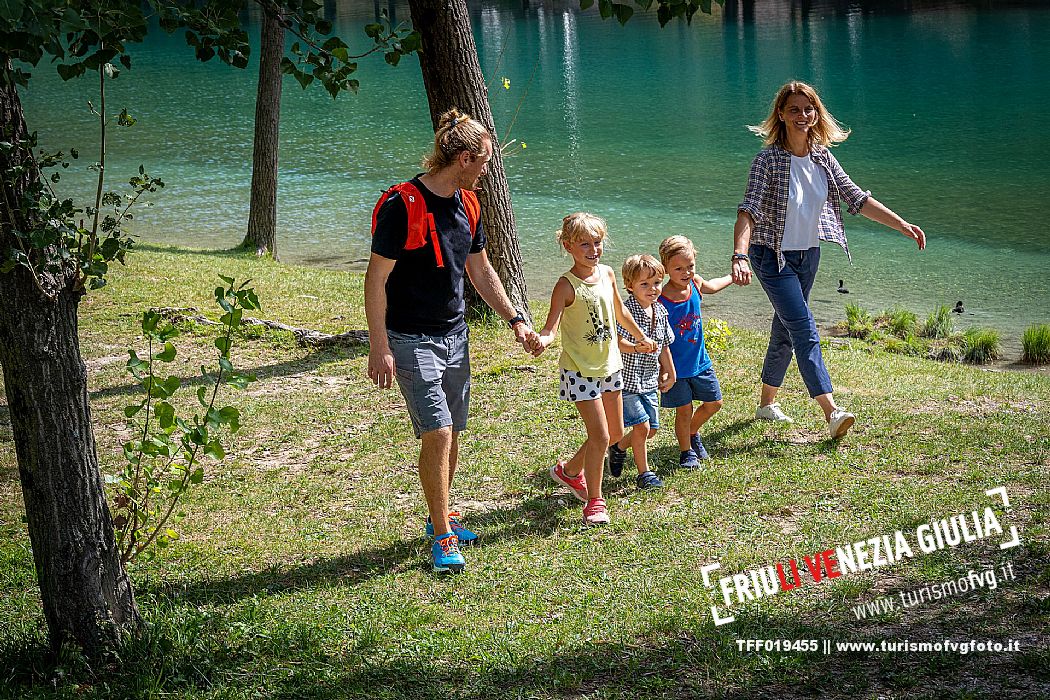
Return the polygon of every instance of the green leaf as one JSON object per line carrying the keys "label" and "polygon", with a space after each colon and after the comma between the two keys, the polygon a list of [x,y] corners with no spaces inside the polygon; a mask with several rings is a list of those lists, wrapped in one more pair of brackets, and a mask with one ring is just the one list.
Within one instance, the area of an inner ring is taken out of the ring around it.
{"label": "green leaf", "polygon": [[385,54],[385,58],[386,62],[392,66],[397,66],[400,61],[401,57],[401,53],[397,51],[390,51]]}
{"label": "green leaf", "polygon": [[143,404],[136,405],[129,405],[124,408],[124,413],[127,418],[132,418],[143,408]]}
{"label": "green leaf", "polygon": [[206,397],[207,391],[207,387],[203,386],[199,386],[197,392],[197,397],[199,402],[203,407],[207,407],[209,402]]}
{"label": "green leaf", "polygon": [[421,43],[421,35],[418,31],[414,31],[402,39],[401,40],[401,48],[402,52],[407,54],[419,50]]}
{"label": "green leaf", "polygon": [[166,341],[163,351],[154,355],[154,359],[167,363],[173,361],[176,356],[176,349],[172,343]]}
{"label": "green leaf", "polygon": [[147,311],[143,313],[141,325],[142,332],[148,335],[154,333],[161,319],[160,315],[153,311]]}
{"label": "green leaf", "polygon": [[236,280],[232,277],[226,276],[219,273],[218,277],[224,282],[228,285],[232,286]]}
{"label": "green leaf", "polygon": [[229,372],[234,372],[234,367],[230,361],[224,357],[219,357],[219,365],[224,371]]}
{"label": "green leaf", "polygon": [[205,454],[214,458],[217,460],[223,460],[225,456],[225,453],[219,441],[215,440],[208,443],[204,449]]}
{"label": "green leaf", "polygon": [[158,421],[159,426],[165,430],[173,426],[175,419],[175,412],[173,406],[166,402],[158,402],[154,408],[154,414]]}
{"label": "green leaf", "polygon": [[629,20],[634,13],[633,8],[625,4],[614,4],[612,8],[615,16],[618,22],[623,26]]}
{"label": "green leaf", "polygon": [[314,76],[310,74],[306,73],[302,71],[295,71],[294,76],[304,90],[314,81]]}
{"label": "green leaf", "polygon": [[21,17],[24,8],[24,4],[22,0],[0,0],[0,19],[13,23],[16,23]]}
{"label": "green leaf", "polygon": [[383,30],[383,25],[379,23],[370,23],[365,26],[364,30],[367,36],[374,39],[378,38],[382,34]]}
{"label": "green leaf", "polygon": [[594,0],[580,0],[580,10],[586,10],[592,7],[594,3]]}
{"label": "green leaf", "polygon": [[175,376],[170,376],[162,383],[169,396],[177,391],[181,385],[181,381],[179,377]]}
{"label": "green leaf", "polygon": [[191,474],[189,479],[191,483],[195,484],[199,484],[203,482],[204,474],[203,468],[199,467]]}
{"label": "green leaf", "polygon": [[217,349],[221,352],[223,356],[228,356],[231,343],[230,339],[224,336],[220,336],[215,339],[214,344]]}

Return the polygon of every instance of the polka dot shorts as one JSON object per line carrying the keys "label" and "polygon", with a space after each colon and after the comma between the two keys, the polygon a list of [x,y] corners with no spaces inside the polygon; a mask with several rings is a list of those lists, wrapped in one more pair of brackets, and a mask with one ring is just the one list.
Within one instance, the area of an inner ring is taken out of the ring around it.
{"label": "polka dot shorts", "polygon": [[622,390],[623,386],[620,370],[604,378],[583,377],[581,373],[573,370],[561,369],[560,378],[560,399],[573,402],[598,399],[602,393]]}

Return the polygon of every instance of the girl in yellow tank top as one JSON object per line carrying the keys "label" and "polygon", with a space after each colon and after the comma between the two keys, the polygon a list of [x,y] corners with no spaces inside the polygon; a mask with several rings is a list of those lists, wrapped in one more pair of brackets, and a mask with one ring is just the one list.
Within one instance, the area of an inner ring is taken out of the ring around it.
{"label": "girl in yellow tank top", "polygon": [[580,212],[565,217],[557,239],[573,259],[573,267],[556,282],[547,321],[539,336],[537,356],[554,341],[560,322],[562,326],[562,354],[560,360],[560,398],[575,403],[586,428],[587,439],[569,460],[557,462],[550,470],[552,480],[569,488],[578,499],[584,502],[583,519],[589,525],[608,524],[609,518],[601,487],[605,455],[610,443],[619,441],[623,434],[621,359],[617,343],[616,322],[620,323],[636,338],[643,339],[637,344],[638,352],[653,352],[657,346],[638,326],[621,300],[612,269],[599,263],[607,233],[606,222],[594,215]]}

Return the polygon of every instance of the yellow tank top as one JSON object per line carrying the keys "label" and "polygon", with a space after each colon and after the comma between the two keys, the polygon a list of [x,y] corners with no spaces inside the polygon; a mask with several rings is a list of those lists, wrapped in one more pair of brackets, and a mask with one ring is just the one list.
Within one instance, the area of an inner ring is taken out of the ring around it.
{"label": "yellow tank top", "polygon": [[604,378],[622,369],[621,355],[617,343],[616,321],[613,309],[613,290],[608,267],[601,264],[599,281],[589,284],[570,272],[561,276],[571,284],[575,295],[574,303],[564,309],[561,325],[562,352],[559,364],[562,369],[580,372],[583,377]]}

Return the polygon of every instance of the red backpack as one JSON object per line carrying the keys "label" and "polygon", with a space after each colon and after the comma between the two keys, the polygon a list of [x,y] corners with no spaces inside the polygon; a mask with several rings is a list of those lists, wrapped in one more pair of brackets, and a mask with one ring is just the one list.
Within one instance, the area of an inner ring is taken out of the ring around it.
{"label": "red backpack", "polygon": [[[374,208],[372,216],[372,236],[375,232],[378,212],[392,193],[399,193],[407,209],[408,233],[404,249],[409,251],[426,246],[428,237],[432,242],[437,267],[442,268],[444,264],[433,215],[427,211],[425,200],[417,187],[408,181],[393,186],[383,193]],[[472,239],[475,233],[480,215],[480,204],[475,192],[461,188],[461,200],[469,223]]]}

